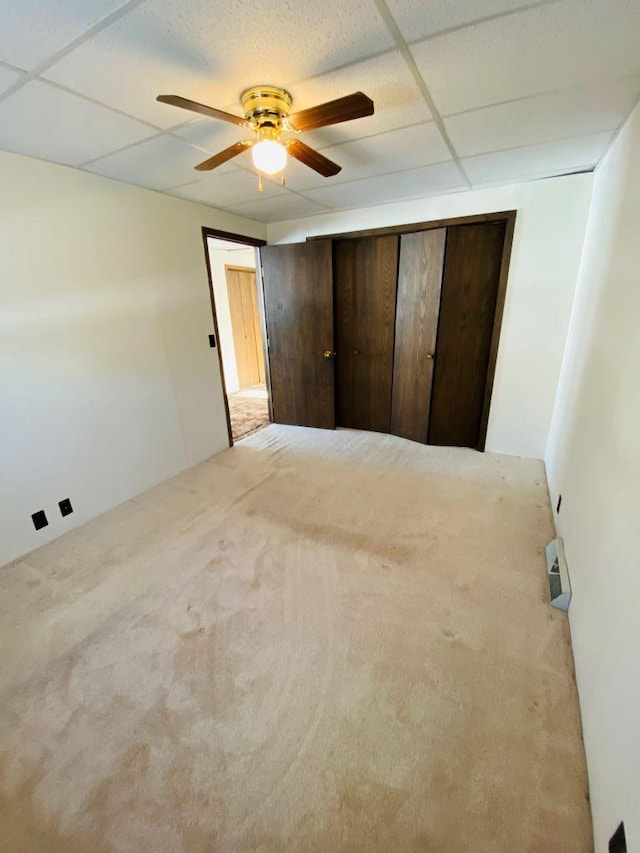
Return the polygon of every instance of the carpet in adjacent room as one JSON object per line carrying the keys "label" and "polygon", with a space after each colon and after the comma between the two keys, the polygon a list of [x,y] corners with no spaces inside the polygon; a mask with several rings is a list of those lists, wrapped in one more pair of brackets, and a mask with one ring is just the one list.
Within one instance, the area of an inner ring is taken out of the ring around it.
{"label": "carpet in adjacent room", "polygon": [[238,441],[266,426],[270,423],[269,418],[268,399],[265,385],[251,386],[228,395],[228,400],[232,433],[234,441]]}

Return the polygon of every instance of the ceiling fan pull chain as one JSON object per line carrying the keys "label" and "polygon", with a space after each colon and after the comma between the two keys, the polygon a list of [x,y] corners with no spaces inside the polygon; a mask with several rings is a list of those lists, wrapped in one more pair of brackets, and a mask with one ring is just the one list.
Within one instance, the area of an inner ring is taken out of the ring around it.
{"label": "ceiling fan pull chain", "polygon": [[258,173],[258,190],[259,192],[263,192],[263,187],[262,182],[261,173]]}
{"label": "ceiling fan pull chain", "polygon": [[281,186],[283,186],[283,188],[286,184],[285,177],[284,173],[281,178]]}

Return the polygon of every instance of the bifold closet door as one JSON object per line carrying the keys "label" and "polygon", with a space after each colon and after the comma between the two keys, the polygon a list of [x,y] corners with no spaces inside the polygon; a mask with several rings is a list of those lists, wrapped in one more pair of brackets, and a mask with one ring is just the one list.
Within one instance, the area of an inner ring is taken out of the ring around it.
{"label": "bifold closet door", "polygon": [[339,426],[383,432],[390,432],[395,314],[398,261],[398,236],[387,236],[337,241],[334,248],[336,370],[336,422]]}
{"label": "bifold closet door", "polygon": [[446,229],[442,228],[401,235],[400,245],[393,373],[391,432],[396,435],[427,444],[431,395],[446,238]]}
{"label": "bifold closet door", "polygon": [[506,227],[504,222],[449,227],[448,231],[438,331],[428,440],[430,444],[480,448],[480,434],[487,377]]}
{"label": "bifold closet door", "polygon": [[333,351],[334,343],[332,241],[312,241],[307,243],[266,246],[260,249],[264,298],[273,420],[277,423],[324,428],[335,428]]}

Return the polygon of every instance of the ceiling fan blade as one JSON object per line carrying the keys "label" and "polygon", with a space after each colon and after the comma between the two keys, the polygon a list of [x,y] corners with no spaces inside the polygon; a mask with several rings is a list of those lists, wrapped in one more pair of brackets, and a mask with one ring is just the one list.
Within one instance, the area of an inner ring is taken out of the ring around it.
{"label": "ceiling fan blade", "polygon": [[156,100],[161,102],[195,112],[203,115],[232,123],[244,127],[250,126],[246,119],[188,99],[175,95],[159,95]]}
{"label": "ceiling fan blade", "polygon": [[212,170],[226,162],[251,147],[255,144],[255,140],[245,140],[234,144],[223,150],[217,154],[197,165],[195,169],[201,171],[207,171]]}
{"label": "ceiling fan blade", "polygon": [[284,143],[289,154],[324,177],[332,176],[340,172],[342,167],[327,158],[304,143],[297,139],[291,139]]}
{"label": "ceiling fan blade", "polygon": [[356,93],[289,115],[288,122],[294,130],[305,131],[371,115],[374,113],[374,103],[370,98],[361,92]]}

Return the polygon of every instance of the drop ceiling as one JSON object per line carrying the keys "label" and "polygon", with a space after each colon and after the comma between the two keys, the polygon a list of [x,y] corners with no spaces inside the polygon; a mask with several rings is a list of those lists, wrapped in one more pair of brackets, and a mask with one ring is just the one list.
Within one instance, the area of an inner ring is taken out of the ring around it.
{"label": "drop ceiling", "polygon": [[[0,8],[0,148],[70,166],[267,222],[587,170],[596,166],[640,96],[640,2],[636,0],[368,0],[233,0],[59,0],[7,0]],[[155,102],[157,93],[177,94],[240,114],[240,91],[258,82],[284,86],[294,95],[294,111],[362,89],[375,101],[375,116],[304,134],[304,140],[344,167],[337,176],[325,179],[290,159],[284,188],[276,181],[266,181],[260,194],[248,153],[209,174],[192,170],[197,163],[243,137],[242,129]]]}

